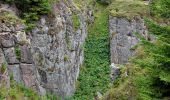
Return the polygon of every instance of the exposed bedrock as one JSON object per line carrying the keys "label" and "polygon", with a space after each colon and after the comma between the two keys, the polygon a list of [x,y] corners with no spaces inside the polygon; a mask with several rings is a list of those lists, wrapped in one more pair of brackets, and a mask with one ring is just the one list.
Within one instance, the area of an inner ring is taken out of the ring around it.
{"label": "exposed bedrock", "polygon": [[[42,17],[36,28],[32,31],[31,36],[31,44],[34,62],[39,74],[38,80],[39,78],[40,82],[40,85],[47,90],[57,94],[57,95],[68,96],[74,93],[75,89],[75,83],[78,77],[79,73],[79,69],[83,62],[84,57],[83,50],[83,44],[85,40],[86,34],[86,25],[84,16],[79,13],[72,5],[68,6],[63,3],[61,3],[59,4],[54,5],[54,10],[53,12],[57,13],[51,18],[50,18],[46,16]],[[79,28],[75,28],[72,18],[75,15],[79,18],[76,20],[80,22],[80,26],[77,27]],[[72,11],[70,11],[70,7]]]}
{"label": "exposed bedrock", "polygon": [[[19,83],[24,83],[28,87],[30,87],[37,91],[42,95],[48,91],[53,93],[62,97],[71,96],[75,91],[75,84],[79,74],[79,70],[84,58],[83,47],[87,33],[86,26],[86,12],[80,12],[75,5],[72,0],[66,1],[61,1],[52,5],[52,11],[49,15],[41,16],[40,20],[37,22],[36,26],[33,30],[29,32],[25,32],[25,25],[20,22],[20,18],[16,16],[17,11],[15,7],[11,7],[7,5],[1,4],[0,9],[0,62],[1,66],[7,66],[7,72],[0,72],[0,80],[2,80],[1,76],[3,75],[9,78],[10,75],[12,75],[14,80]],[[2,16],[7,13],[13,16],[12,20],[7,20]],[[4,81],[10,83],[8,78],[8,80]]]}
{"label": "exposed bedrock", "polygon": [[129,57],[131,57],[134,53],[134,51],[130,49],[133,47],[140,41],[134,33],[138,33],[145,37],[145,38],[150,40],[151,38],[148,34],[147,27],[145,26],[144,19],[140,18],[142,17],[137,16],[130,20],[126,18],[124,18],[114,17],[110,16],[109,24],[110,36],[110,47],[111,59],[111,63],[120,64],[124,64],[128,62]]}

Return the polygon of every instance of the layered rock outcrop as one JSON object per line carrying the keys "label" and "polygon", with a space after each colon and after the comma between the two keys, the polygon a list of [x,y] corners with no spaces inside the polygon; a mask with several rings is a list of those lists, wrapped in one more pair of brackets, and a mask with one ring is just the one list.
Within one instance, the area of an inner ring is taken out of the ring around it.
{"label": "layered rock outcrop", "polygon": [[[1,4],[0,7],[0,56],[0,69],[4,71],[1,71],[0,74],[3,80],[4,77],[7,79],[3,81],[6,81],[10,79],[8,78],[13,78],[16,82],[25,84],[28,87],[30,87],[35,90],[39,92],[40,92],[41,86],[40,86],[37,78],[37,74],[36,67],[33,61],[32,56],[30,43],[30,39],[26,33],[24,29],[25,29],[25,25],[22,23],[21,19],[18,18],[15,11],[16,11],[15,8],[12,7],[8,5]],[[8,81],[7,84],[10,84],[10,81]]]}
{"label": "layered rock outcrop", "polygon": [[130,20],[124,17],[125,18],[118,17],[114,17],[110,16],[109,22],[110,38],[110,47],[111,59],[111,63],[119,64],[123,64],[127,63],[128,59],[134,54],[134,51],[130,49],[133,47],[140,41],[134,33],[138,33],[145,37],[146,39],[150,39],[150,35],[149,37],[148,34],[147,27],[145,26],[144,19],[141,19],[143,18],[137,16]]}
{"label": "layered rock outcrop", "polygon": [[[69,95],[73,94],[75,90],[75,83],[79,74],[79,69],[83,62],[84,56],[82,47],[87,33],[86,30],[86,25],[84,16],[80,14],[80,12],[73,6],[72,2],[68,2],[68,4],[64,4],[62,1],[60,4],[53,5],[54,9],[53,9],[55,13],[52,14],[54,14],[52,18],[50,18],[46,16],[42,17],[36,28],[32,31],[31,36],[31,44],[34,62],[39,74],[39,76],[40,84],[47,90],[62,96]],[[73,16],[77,16],[77,20],[80,24],[77,29],[74,25],[72,18]]]}
{"label": "layered rock outcrop", "polygon": [[[9,6],[5,5],[1,5],[0,12],[1,16],[0,17],[0,42],[1,46],[0,51],[0,61],[1,67],[4,63],[8,70],[7,72],[13,76],[14,80],[20,83],[24,83],[27,87],[31,87],[36,90],[41,94],[45,94],[47,91],[63,97],[72,95],[75,90],[75,84],[79,73],[79,69],[83,62],[84,57],[83,50],[83,44],[85,40],[87,34],[86,27],[86,17],[85,13],[80,12],[74,4],[72,0],[66,1],[60,1],[52,5],[52,10],[51,14],[41,17],[40,21],[38,21],[36,26],[33,30],[29,32],[25,32],[24,28],[25,28],[24,24],[19,23],[19,19],[16,14],[16,12],[12,10]],[[7,20],[3,18],[3,12],[10,14],[11,17],[15,17],[15,20]],[[73,24],[76,20],[80,24]],[[8,77],[11,75],[5,75]]]}

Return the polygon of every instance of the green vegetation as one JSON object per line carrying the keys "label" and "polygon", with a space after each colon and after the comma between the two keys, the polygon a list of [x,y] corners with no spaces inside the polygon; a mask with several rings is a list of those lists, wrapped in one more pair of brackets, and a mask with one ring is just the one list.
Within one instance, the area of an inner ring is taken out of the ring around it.
{"label": "green vegetation", "polygon": [[68,61],[69,60],[69,56],[68,55],[64,55],[64,61]]}
{"label": "green vegetation", "polygon": [[[0,100],[4,100],[6,98],[8,100],[23,100],[25,96],[26,97],[29,99],[27,100],[38,100],[39,97],[38,96],[35,92],[30,89],[25,88],[23,85],[20,85],[16,84],[16,82],[12,80],[10,82],[10,88],[5,87],[5,85],[0,87],[1,91],[0,92]],[[2,86],[2,81],[1,84]]]}
{"label": "green vegetation", "polygon": [[[130,60],[130,64],[125,67],[121,73],[121,74],[120,78],[116,81],[113,87],[107,92],[103,98],[103,100],[128,100],[126,99],[135,100],[169,100],[170,98],[169,94],[170,92],[170,72],[169,74],[170,68],[170,54],[169,52],[170,48],[170,44],[169,39],[170,41],[170,27],[168,26],[161,26],[157,23],[152,20],[146,19],[146,24],[149,29],[149,33],[155,35],[157,40],[153,42],[148,41],[143,38],[141,38],[141,42],[138,46],[137,44],[136,55]],[[163,7],[161,6],[168,5],[170,1],[162,0],[155,0],[154,4],[151,6],[153,11],[152,14],[153,14],[152,18],[155,17],[165,18],[169,19],[168,15],[168,11],[170,11],[170,7],[169,9],[168,6]],[[127,72],[128,76],[124,74]],[[162,12],[160,12],[160,9],[162,9]],[[137,36],[141,37],[139,34]]]}
{"label": "green vegetation", "polygon": [[136,0],[114,0],[110,5],[108,9],[109,9],[111,15],[114,16],[118,17],[122,17],[126,18],[131,19],[135,16],[144,16],[148,15],[148,6],[144,1]]}
{"label": "green vegetation", "polygon": [[2,74],[6,71],[7,67],[6,63],[3,63],[0,70],[0,74]]}
{"label": "green vegetation", "polygon": [[51,8],[50,9],[50,4],[48,0],[2,0],[5,2],[10,4],[14,4],[18,7],[17,8],[21,10],[21,14],[20,14],[24,21],[27,26],[27,30],[28,30],[32,29],[35,25],[34,23],[39,19],[40,15],[47,14],[48,14]]}
{"label": "green vegetation", "polygon": [[[109,52],[109,39],[108,20],[109,14],[113,16],[120,17],[124,17],[131,20],[135,16],[142,16],[149,17],[148,15],[150,12],[150,18],[157,19],[170,19],[170,0],[153,0],[149,6],[146,0],[112,0],[112,2],[109,0],[87,0],[85,5],[84,2],[86,1],[78,2],[81,0],[74,0],[77,7],[81,10],[87,6],[90,10],[93,6],[94,12],[95,20],[93,24],[88,26],[88,37],[86,41],[84,49],[85,51],[85,57],[84,64],[81,68],[80,76],[76,85],[77,89],[75,95],[68,100],[93,100],[97,92],[104,94],[103,100],[170,100],[169,92],[170,93],[170,51],[170,26],[161,26],[157,23],[152,20],[146,18],[146,24],[149,29],[149,33],[155,35],[157,40],[151,42],[146,40],[136,33],[141,39],[141,43],[140,43],[132,49],[136,50],[136,55],[128,62],[130,63],[123,66],[125,67],[121,67],[121,73],[120,77],[116,80],[110,90],[108,91],[110,81],[109,76],[110,71],[109,70],[110,59]],[[21,10],[21,16],[25,21],[29,30],[34,27],[34,23],[39,19],[40,15],[47,14],[50,12],[50,6],[54,1],[52,0],[2,0],[7,3],[14,4]],[[43,97],[39,97],[37,93],[34,92],[30,89],[25,88],[23,85],[18,85],[11,79],[11,86],[9,91],[4,87],[0,87],[0,99],[8,98],[11,99],[21,100],[26,97],[30,100],[57,100],[53,95],[48,95]],[[80,22],[77,14],[73,14],[72,17],[73,23],[75,30],[78,29],[81,23]],[[17,19],[6,12],[4,12],[4,16],[1,16],[0,19],[10,22]],[[18,60],[22,59],[21,58],[21,52],[18,46],[14,49]],[[68,36],[66,32],[65,40],[69,49],[71,49],[70,41]],[[6,69],[6,65],[2,64],[0,72],[3,73]],[[68,55],[64,55],[64,61],[68,61],[69,59]],[[59,0],[55,0],[56,3]],[[40,62],[42,61],[40,58]]]}
{"label": "green vegetation", "polygon": [[80,22],[77,14],[73,14],[72,17],[74,29],[77,30],[80,26]]}
{"label": "green vegetation", "polygon": [[117,100],[119,97],[119,100],[135,99],[140,100],[169,100],[170,84],[170,72],[169,74],[170,68],[169,69],[170,63],[170,57],[169,53],[170,47],[170,42],[168,41],[170,38],[170,28],[168,27],[163,27],[149,20],[146,20],[147,24],[149,28],[150,33],[155,34],[157,38],[157,40],[153,43],[150,42],[146,40],[142,39],[142,41],[136,50],[136,56],[132,58],[130,62],[131,64],[125,66],[127,67],[123,68],[127,73],[128,71],[128,76],[125,76],[125,72],[123,71],[120,77],[114,85],[106,94],[103,99],[106,100]]}
{"label": "green vegetation", "polygon": [[170,19],[170,9],[169,11],[170,7],[169,9],[170,4],[170,0],[152,0],[151,5],[151,13],[154,17],[158,17],[161,18],[161,17]]}
{"label": "green vegetation", "polygon": [[18,60],[20,61],[21,57],[21,50],[19,46],[17,45],[15,48],[15,53]]}
{"label": "green vegetation", "polygon": [[10,100],[26,100],[24,99],[29,100],[61,100],[61,99],[53,95],[48,93],[44,96],[40,96],[33,90],[29,88],[26,88],[24,85],[16,83],[13,79],[14,78],[10,77],[10,88],[7,88],[5,83],[1,82],[0,91],[1,89],[0,94],[0,100],[7,100],[5,99]]}
{"label": "green vegetation", "polygon": [[41,96],[41,97],[35,92],[31,89],[26,88],[24,85],[20,85],[14,81],[12,79],[10,83],[10,88],[4,87],[0,87],[1,91],[0,92],[0,100],[4,100],[6,98],[8,100],[26,100],[24,99],[31,100],[61,100],[53,95],[50,95],[48,94],[44,96]]}
{"label": "green vegetation", "polygon": [[4,23],[9,23],[13,25],[18,23],[22,23],[20,19],[19,21],[19,18],[18,18],[14,15],[10,13],[9,12],[4,10],[0,10],[0,20],[4,21]]}
{"label": "green vegetation", "polygon": [[138,85],[138,87],[139,95],[141,99],[149,98],[162,99],[165,97],[169,97],[168,93],[170,92],[170,73],[169,75],[170,67],[169,69],[170,63],[170,57],[169,53],[170,47],[170,42],[168,41],[170,38],[170,34],[169,36],[170,30],[170,28],[168,27],[163,27],[149,20],[146,21],[149,28],[150,33],[155,34],[157,38],[157,40],[155,43],[151,43],[147,41],[146,40],[142,42],[142,46],[144,47],[145,54],[143,59],[138,59],[134,60],[134,63],[139,66],[148,71],[146,76],[141,75],[139,78],[138,76],[136,81]]}
{"label": "green vegetation", "polygon": [[95,97],[97,92],[103,93],[106,92],[107,87],[108,89],[110,79],[109,78],[109,66],[110,62],[109,57],[109,41],[108,22],[108,13],[106,10],[106,6],[101,6],[103,5],[96,4],[96,13],[95,11],[96,18],[94,24],[89,26],[88,31],[89,32],[88,37],[85,44],[85,62],[84,66],[82,66],[79,78],[78,80],[79,82],[77,85],[77,90],[73,98],[73,100],[91,100]]}

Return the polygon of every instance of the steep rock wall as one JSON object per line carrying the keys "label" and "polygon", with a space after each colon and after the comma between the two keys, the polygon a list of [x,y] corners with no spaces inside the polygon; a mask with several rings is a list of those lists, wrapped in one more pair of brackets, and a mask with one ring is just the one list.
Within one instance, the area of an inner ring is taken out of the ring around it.
{"label": "steep rock wall", "polygon": [[[36,77],[36,68],[33,61],[32,57],[30,44],[30,40],[27,36],[24,30],[25,27],[21,20],[16,16],[15,8],[8,6],[10,5],[5,5],[1,4],[0,7],[0,56],[1,54],[0,59],[1,64],[0,67],[1,71],[3,69],[0,74],[3,79],[4,77],[8,79],[12,76],[14,80],[19,83],[24,83],[27,87],[31,87],[35,90],[40,91],[40,86]],[[9,80],[7,84],[11,84]]]}
{"label": "steep rock wall", "polygon": [[140,18],[142,17],[137,16],[130,20],[126,18],[116,17],[112,17],[111,15],[109,21],[110,39],[110,47],[111,59],[111,63],[119,64],[123,64],[127,63],[128,59],[134,54],[134,51],[130,49],[137,44],[140,40],[136,37],[134,33],[138,33],[145,37],[146,39],[150,39],[150,35],[149,37],[148,34],[147,28],[144,23],[144,19]]}
{"label": "steep rock wall", "polygon": [[[85,40],[87,32],[86,29],[86,14],[81,12],[74,4],[72,0],[64,1],[62,0],[52,5],[52,10],[50,14],[45,16],[41,17],[40,21],[38,21],[36,26],[33,30],[29,32],[25,32],[25,28],[24,24],[18,22],[22,21],[17,17],[15,7],[11,8],[10,6],[1,4],[0,12],[1,16],[0,15],[1,20],[0,25],[0,36],[1,40],[0,42],[1,46],[0,53],[0,61],[1,67],[4,63],[8,70],[7,72],[13,76],[14,80],[20,83],[24,83],[28,87],[30,87],[36,90],[41,94],[45,94],[47,91],[63,97],[72,95],[74,93],[76,81],[79,73],[79,69],[83,62],[84,57],[83,50],[83,44]],[[9,14],[12,18],[15,17],[15,20],[5,20],[3,17],[3,13],[4,11]],[[9,78],[10,75],[2,73],[0,73],[5,75]]]}
{"label": "steep rock wall", "polygon": [[[75,7],[73,3],[74,2],[69,1],[65,4],[62,2],[52,6],[54,7],[53,12],[54,12],[52,18],[47,17],[47,16],[42,17],[36,28],[32,31],[31,36],[31,45],[33,53],[33,57],[35,62],[35,65],[38,71],[40,78],[39,76],[40,83],[45,89],[54,93],[56,93],[63,96],[68,95],[66,96],[73,94],[75,90],[75,85],[77,78],[79,74],[79,69],[83,62],[84,57],[83,50],[83,43],[84,43],[87,32],[86,31],[86,25],[84,16],[80,14],[80,13]],[[76,20],[80,22],[80,27],[79,25],[77,29],[74,25],[72,17],[77,15],[78,19]]]}

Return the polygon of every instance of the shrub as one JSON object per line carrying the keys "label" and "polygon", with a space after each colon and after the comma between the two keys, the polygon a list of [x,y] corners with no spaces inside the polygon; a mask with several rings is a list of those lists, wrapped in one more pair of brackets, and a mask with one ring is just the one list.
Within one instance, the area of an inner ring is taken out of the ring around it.
{"label": "shrub", "polygon": [[18,7],[17,8],[21,11],[20,15],[22,19],[23,18],[25,21],[26,26],[27,24],[28,30],[32,29],[35,25],[34,26],[35,21],[37,21],[39,19],[40,15],[46,14],[50,11],[51,7],[50,9],[50,4],[48,0],[3,0],[5,3],[14,4]]}
{"label": "shrub", "polygon": [[152,0],[151,7],[151,14],[155,16],[167,18],[170,18],[170,5],[169,7],[170,3],[170,0]]}

